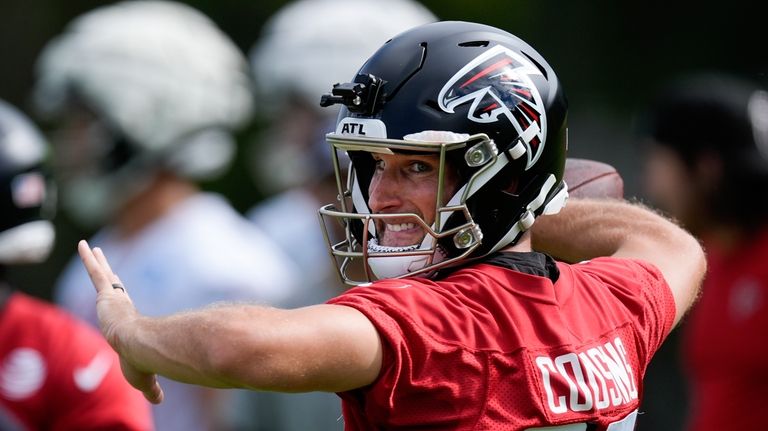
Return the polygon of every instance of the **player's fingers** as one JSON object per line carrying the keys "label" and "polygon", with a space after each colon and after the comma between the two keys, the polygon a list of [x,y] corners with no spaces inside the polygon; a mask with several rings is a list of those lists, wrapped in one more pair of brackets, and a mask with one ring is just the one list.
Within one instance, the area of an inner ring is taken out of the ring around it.
{"label": "player's fingers", "polygon": [[107,259],[102,250],[98,247],[93,249],[93,253],[96,259],[102,267],[109,278],[110,282],[113,286],[116,284],[120,286],[123,286],[118,276],[113,272],[109,263]]}
{"label": "player's fingers", "polygon": [[85,240],[81,240],[78,244],[78,251],[82,261],[88,273],[97,292],[100,292],[111,287],[111,282],[108,275]]}

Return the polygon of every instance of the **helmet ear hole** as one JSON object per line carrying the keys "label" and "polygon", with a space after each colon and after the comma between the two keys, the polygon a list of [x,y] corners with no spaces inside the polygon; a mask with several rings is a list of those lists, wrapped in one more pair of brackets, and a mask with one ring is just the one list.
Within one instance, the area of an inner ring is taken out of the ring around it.
{"label": "helmet ear hole", "polygon": [[442,110],[439,105],[437,101],[433,99],[432,99],[425,101],[425,106],[429,107],[437,113],[442,113]]}
{"label": "helmet ear hole", "polygon": [[503,191],[508,194],[514,196],[519,196],[517,195],[519,183],[519,179],[516,178],[509,182],[507,186]]}
{"label": "helmet ear hole", "polygon": [[510,164],[494,177],[487,187],[502,192],[507,195],[515,197],[519,196],[520,189],[525,187],[525,174],[521,174],[524,169],[524,156],[519,159],[511,162]]}
{"label": "helmet ear hole", "polygon": [[487,47],[490,41],[486,40],[477,40],[479,41],[475,41],[463,42],[459,43],[458,46],[463,47]]}
{"label": "helmet ear hole", "polygon": [[541,72],[545,79],[548,79],[547,68],[543,67],[535,58],[524,51],[522,51],[522,54],[535,65],[537,69]]}

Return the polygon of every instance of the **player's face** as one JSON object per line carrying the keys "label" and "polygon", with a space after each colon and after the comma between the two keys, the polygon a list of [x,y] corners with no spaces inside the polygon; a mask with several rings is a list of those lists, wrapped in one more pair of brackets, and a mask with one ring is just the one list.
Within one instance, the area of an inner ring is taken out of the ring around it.
{"label": "player's face", "polygon": [[[435,219],[436,203],[438,184],[439,159],[437,155],[385,154],[373,154],[376,166],[369,189],[369,207],[374,214],[413,213],[422,218],[428,225],[432,225]],[[426,233],[422,227],[415,223],[413,218],[376,220],[379,244],[384,246],[399,247],[420,244]],[[456,191],[458,184],[458,175],[451,169],[445,169],[443,200],[440,204],[445,204]]]}

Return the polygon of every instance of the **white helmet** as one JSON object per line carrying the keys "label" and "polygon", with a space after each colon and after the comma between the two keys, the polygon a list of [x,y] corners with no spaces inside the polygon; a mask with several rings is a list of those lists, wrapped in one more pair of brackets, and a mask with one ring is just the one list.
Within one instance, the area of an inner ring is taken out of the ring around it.
{"label": "white helmet", "polygon": [[39,263],[46,259],[54,243],[54,229],[50,221],[54,205],[54,190],[44,174],[43,166],[48,150],[46,142],[35,126],[20,112],[4,102],[0,101],[0,266],[11,264],[28,263]]}
{"label": "white helmet", "polygon": [[[98,185],[101,190],[77,191],[76,196],[89,196],[91,202],[80,202],[69,205],[88,213],[106,208],[105,196],[114,195],[114,188],[139,190],[138,184],[151,167],[162,166],[190,179],[206,179],[221,173],[231,161],[235,148],[230,132],[250,118],[252,107],[251,81],[246,60],[231,40],[209,19],[189,6],[168,1],[131,1],[98,8],[75,19],[64,32],[45,47],[37,64],[39,78],[34,95],[36,105],[43,115],[60,116],[76,103],[91,111],[113,138],[111,142],[100,142],[101,159],[111,158],[111,165],[95,170],[83,184]],[[64,184],[63,197],[65,203],[71,195]]]}
{"label": "white helmet", "polygon": [[[320,98],[334,83],[350,81],[361,64],[387,40],[410,28],[436,20],[435,16],[418,2],[410,0],[297,0],[283,7],[266,23],[261,36],[248,55],[253,69],[256,94],[260,113],[277,121],[276,130],[268,130],[261,139],[265,145],[252,159],[254,173],[260,186],[271,192],[302,184],[332,173],[328,149],[324,139],[325,134],[333,130],[338,109],[322,109],[319,105]],[[309,136],[300,136],[299,130],[307,126],[307,120],[316,122]],[[300,102],[306,110],[299,112],[288,101]],[[282,127],[281,120],[293,124],[293,128]],[[312,141],[297,145],[297,140]]]}
{"label": "white helmet", "polygon": [[293,93],[302,98],[311,106],[318,106],[320,97],[333,83],[350,81],[361,64],[387,40],[410,28],[436,20],[435,16],[421,4],[411,0],[300,0],[289,4],[277,12],[267,23],[259,41],[252,49],[249,55],[254,71],[257,94],[270,102],[263,104],[265,109],[280,104],[287,94]]}

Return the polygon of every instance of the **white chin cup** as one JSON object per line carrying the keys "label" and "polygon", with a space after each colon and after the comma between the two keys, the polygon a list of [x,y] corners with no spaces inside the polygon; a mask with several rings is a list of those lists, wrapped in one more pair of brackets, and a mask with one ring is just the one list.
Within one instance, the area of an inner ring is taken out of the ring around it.
{"label": "white chin cup", "polygon": [[43,220],[39,220],[17,226],[0,233],[0,263],[8,264],[31,263],[39,263],[44,261],[48,256],[52,248],[55,237],[55,232],[53,226],[49,221]]}
{"label": "white chin cup", "polygon": [[[429,262],[430,255],[407,255],[403,256],[392,256],[370,257],[367,259],[367,263],[370,267],[374,275],[379,279],[396,278],[425,268]],[[432,237],[428,235],[422,243],[420,247],[416,245],[401,247],[397,247],[383,246],[379,245],[377,239],[373,238],[368,241],[368,253],[375,253],[402,252],[415,251],[421,249],[430,249]],[[440,263],[446,257],[438,248],[434,254],[432,260],[432,264]]]}

